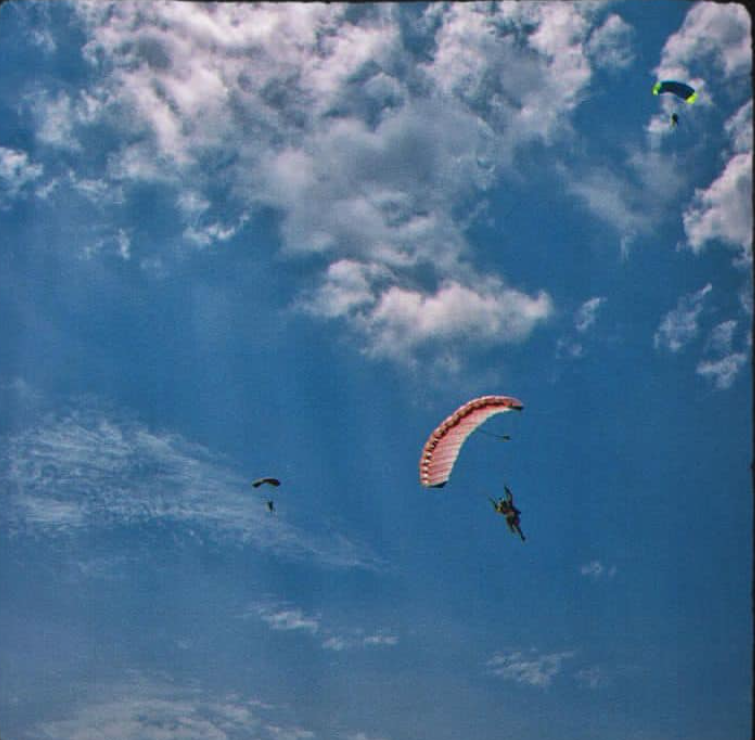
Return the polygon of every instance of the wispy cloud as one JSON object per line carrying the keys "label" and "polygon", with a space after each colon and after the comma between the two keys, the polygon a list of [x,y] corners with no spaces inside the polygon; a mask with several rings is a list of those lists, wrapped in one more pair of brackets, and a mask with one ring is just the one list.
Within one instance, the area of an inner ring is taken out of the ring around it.
{"label": "wispy cloud", "polygon": [[253,616],[257,617],[272,629],[278,631],[300,631],[315,635],[320,629],[320,616],[305,615],[299,608],[281,603],[271,602],[262,602],[257,604],[250,605],[243,615],[244,617]]}
{"label": "wispy cloud", "polygon": [[699,319],[704,307],[705,298],[712,290],[712,284],[707,284],[697,292],[680,297],[675,308],[663,317],[654,336],[654,345],[656,349],[664,348],[676,353],[699,334]]}
{"label": "wispy cloud", "polygon": [[185,686],[170,681],[153,679],[138,674],[120,684],[83,688],[85,699],[72,705],[64,718],[39,720],[26,736],[33,740],[91,740],[95,738],[117,738],[121,740],[302,740],[315,737],[315,733],[291,720],[287,710],[270,706],[253,698],[247,698],[234,694],[216,694],[194,686]]}
{"label": "wispy cloud", "polygon": [[547,654],[541,653],[534,649],[527,651],[516,651],[508,653],[498,653],[487,662],[487,667],[492,674],[501,678],[541,688],[547,688],[561,671],[563,662],[576,656],[576,651],[565,651]]}
{"label": "wispy cloud", "polygon": [[578,359],[584,356],[583,336],[591,329],[597,320],[599,311],[606,301],[606,297],[594,297],[584,302],[577,310],[574,315],[574,331],[558,339],[556,345],[556,358],[561,359]]}
{"label": "wispy cloud", "polygon": [[318,640],[319,644],[323,649],[337,652],[362,648],[392,647],[398,644],[399,638],[390,631],[382,629],[370,631],[360,627],[351,629],[337,628],[325,623],[322,616],[305,613],[301,608],[286,602],[270,599],[249,605],[240,616],[245,619],[252,617],[261,620],[272,630],[304,633]]}
{"label": "wispy cloud", "polygon": [[269,550],[284,558],[303,559],[325,566],[379,568],[380,560],[366,548],[337,533],[321,537],[298,527],[281,517],[268,517],[262,507],[250,505],[247,480],[233,469],[227,460],[175,434],[152,431],[142,424],[91,399],[73,404],[66,412],[44,416],[24,431],[2,440],[0,451],[0,492],[5,500],[0,517],[0,524],[18,532],[72,536],[88,530],[122,526],[133,527],[159,522],[175,527],[178,532]]}
{"label": "wispy cloud", "polygon": [[605,686],[608,682],[605,672],[598,666],[590,666],[579,670],[575,674],[575,678],[579,684],[587,688],[595,690]]}
{"label": "wispy cloud", "polygon": [[717,359],[706,359],[701,361],[697,366],[697,373],[702,376],[711,380],[716,388],[720,390],[725,390],[731,387],[739,374],[746,365],[748,360],[748,355],[743,352],[736,352]]}
{"label": "wispy cloud", "polygon": [[593,326],[597,319],[598,311],[605,303],[607,299],[604,297],[594,297],[584,302],[577,311],[575,317],[575,327],[578,332],[583,333]]}
{"label": "wispy cloud", "polygon": [[616,574],[617,570],[616,566],[607,566],[597,559],[581,566],[580,569],[580,574],[593,580],[612,579]]}

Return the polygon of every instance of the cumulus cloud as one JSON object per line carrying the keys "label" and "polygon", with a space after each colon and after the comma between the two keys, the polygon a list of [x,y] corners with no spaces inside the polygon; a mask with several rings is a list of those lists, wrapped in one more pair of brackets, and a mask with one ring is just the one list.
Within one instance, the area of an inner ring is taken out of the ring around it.
{"label": "cumulus cloud", "polygon": [[622,69],[628,67],[634,60],[635,56],[633,48],[634,34],[634,29],[617,14],[611,14],[600,27],[595,28],[590,35],[587,46],[587,50],[593,62],[609,69]]}
{"label": "cumulus cloud", "polygon": [[249,482],[218,455],[175,434],[155,432],[137,421],[93,401],[74,403],[68,411],[44,416],[24,431],[4,439],[0,459],[0,493],[4,498],[0,523],[11,531],[41,535],[74,537],[83,532],[119,527],[137,527],[153,523],[168,523],[184,534],[240,545],[249,544],[295,560],[305,559],[324,566],[378,568],[381,561],[365,547],[352,542],[342,534],[320,536],[304,530],[280,517],[267,517],[261,507],[250,506],[245,490]]}
{"label": "cumulus cloud", "polygon": [[7,208],[13,200],[17,198],[26,187],[40,178],[43,173],[43,166],[31,162],[26,152],[0,146],[0,209]]}
{"label": "cumulus cloud", "polygon": [[614,577],[617,571],[616,566],[606,566],[601,561],[595,560],[580,566],[580,574],[593,580],[610,579]]}
{"label": "cumulus cloud", "polygon": [[732,3],[698,2],[691,7],[680,29],[667,40],[662,51],[661,61],[655,71],[658,79],[689,79],[691,66],[711,61],[719,68],[726,78],[749,71],[752,59],[750,16],[744,4]]}
{"label": "cumulus cloud", "polygon": [[574,657],[577,654],[573,651],[566,651],[547,654],[543,654],[534,649],[525,652],[521,651],[516,651],[508,653],[499,653],[487,661],[487,666],[492,674],[501,678],[541,688],[547,688],[561,671],[563,662]]}
{"label": "cumulus cloud", "polygon": [[699,319],[704,307],[705,298],[712,290],[712,284],[707,284],[697,292],[680,297],[675,308],[663,317],[654,336],[654,345],[656,349],[664,348],[676,353],[697,336],[699,329]]}
{"label": "cumulus cloud", "polygon": [[491,278],[467,285],[455,280],[444,281],[434,292],[391,284],[391,273],[381,265],[344,260],[331,265],[317,290],[304,301],[304,309],[314,314],[329,317],[344,316],[351,329],[369,338],[368,353],[377,357],[410,362],[415,349],[452,342],[462,342],[480,346],[521,341],[552,314],[552,300],[545,291],[531,296]]}
{"label": "cumulus cloud", "polygon": [[[92,182],[104,177],[127,193],[134,182],[161,183],[172,190],[181,225],[178,231],[187,245],[205,247],[235,238],[260,207],[277,213],[282,247],[292,257],[318,253],[321,290],[311,297],[310,313],[325,320],[342,320],[358,336],[367,355],[404,362],[430,347],[457,365],[470,345],[524,340],[551,311],[545,290],[517,291],[505,277],[478,275],[465,221],[470,199],[491,187],[519,153],[534,144],[550,144],[571,133],[570,117],[585,96],[595,65],[618,68],[630,60],[631,29],[620,17],[595,4],[443,4],[426,8],[413,29],[429,42],[422,56],[406,41],[400,7],[386,3],[357,8],[344,4],[159,4],[82,2],[73,7],[85,34],[84,58],[92,67],[87,89],[50,91],[33,99],[39,141],[62,150],[83,146],[94,124],[116,133],[104,172],[89,177]],[[143,254],[138,264],[167,266],[164,254]],[[631,208],[623,216],[629,229],[641,228]],[[451,314],[462,298],[465,310]]]}
{"label": "cumulus cloud", "polygon": [[752,101],[748,101],[725,125],[730,138],[732,154],[718,177],[706,189],[697,189],[693,200],[684,213],[683,218],[688,247],[695,253],[701,252],[708,243],[719,241],[725,245],[739,251],[738,261],[742,264],[749,264],[752,260],[752,236],[753,222],[752,199]]}

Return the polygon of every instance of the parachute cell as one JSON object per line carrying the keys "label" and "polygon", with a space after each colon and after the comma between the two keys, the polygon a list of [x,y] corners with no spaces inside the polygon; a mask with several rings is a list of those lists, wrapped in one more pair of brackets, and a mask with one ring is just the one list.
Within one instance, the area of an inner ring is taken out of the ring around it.
{"label": "parachute cell", "polygon": [[448,417],[431,433],[422,450],[419,468],[420,482],[425,487],[443,487],[449,478],[461,448],[468,436],[492,416],[510,411],[523,409],[523,404],[513,397],[492,395],[474,399],[464,404]]}
{"label": "parachute cell", "polygon": [[657,95],[665,93],[670,93],[675,95],[691,105],[697,98],[697,92],[688,84],[672,80],[664,80],[656,83],[653,87],[653,94]]}

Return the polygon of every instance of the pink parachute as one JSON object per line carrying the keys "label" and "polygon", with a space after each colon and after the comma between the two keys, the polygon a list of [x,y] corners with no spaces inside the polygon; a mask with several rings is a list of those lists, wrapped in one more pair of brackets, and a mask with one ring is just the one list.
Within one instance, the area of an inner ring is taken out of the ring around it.
{"label": "pink parachute", "polygon": [[474,399],[464,404],[448,417],[432,432],[423,448],[420,460],[419,471],[421,484],[426,487],[442,487],[448,481],[459,452],[467,437],[492,416],[514,410],[523,410],[523,403],[512,397],[496,395],[491,395]]}

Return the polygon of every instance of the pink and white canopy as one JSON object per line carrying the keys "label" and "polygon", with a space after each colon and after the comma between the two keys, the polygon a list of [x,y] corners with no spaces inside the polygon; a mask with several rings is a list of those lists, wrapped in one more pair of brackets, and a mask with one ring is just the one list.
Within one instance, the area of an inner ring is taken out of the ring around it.
{"label": "pink and white canopy", "polygon": [[442,487],[448,480],[460,450],[468,436],[493,415],[523,409],[523,403],[512,397],[496,395],[490,395],[474,399],[464,404],[442,422],[430,435],[422,450],[419,469],[421,484],[426,487]]}

